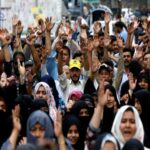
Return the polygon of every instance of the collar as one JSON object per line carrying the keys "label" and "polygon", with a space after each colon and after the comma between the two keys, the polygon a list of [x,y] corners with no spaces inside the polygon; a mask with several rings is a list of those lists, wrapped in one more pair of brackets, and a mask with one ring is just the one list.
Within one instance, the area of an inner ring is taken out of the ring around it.
{"label": "collar", "polygon": [[69,84],[78,85],[76,84],[81,84],[81,81],[79,79],[78,82],[75,84],[70,78],[69,83]]}

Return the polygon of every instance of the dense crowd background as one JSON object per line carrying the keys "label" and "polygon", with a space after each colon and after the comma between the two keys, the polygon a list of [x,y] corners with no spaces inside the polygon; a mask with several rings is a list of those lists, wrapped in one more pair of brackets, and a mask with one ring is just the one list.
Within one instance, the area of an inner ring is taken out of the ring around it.
{"label": "dense crowd background", "polygon": [[65,150],[84,150],[96,150],[100,149],[105,150],[141,150],[150,148],[150,125],[149,121],[150,107],[150,21],[148,17],[138,18],[134,16],[125,21],[125,18],[117,18],[111,32],[110,27],[111,18],[109,12],[103,13],[104,25],[98,20],[91,25],[89,21],[89,16],[87,8],[85,6],[84,15],[77,18],[73,23],[68,19],[63,19],[58,26],[54,37],[50,36],[54,24],[51,17],[44,18],[39,18],[37,25],[29,25],[26,37],[22,39],[23,26],[22,22],[16,15],[12,19],[12,25],[13,29],[11,33],[5,28],[0,28],[0,39],[1,43],[0,56],[0,145],[2,150],[20,150],[31,149],[52,150],[56,149]]}

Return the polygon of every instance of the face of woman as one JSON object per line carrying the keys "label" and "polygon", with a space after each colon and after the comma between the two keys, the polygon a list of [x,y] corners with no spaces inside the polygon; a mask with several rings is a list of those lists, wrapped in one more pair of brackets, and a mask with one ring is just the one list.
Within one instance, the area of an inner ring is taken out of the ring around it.
{"label": "face of woman", "polygon": [[142,108],[140,103],[139,100],[136,99],[135,101],[135,105],[134,105],[137,110],[139,113],[140,115],[142,112]]}
{"label": "face of woman", "polygon": [[45,88],[41,85],[38,89],[35,95],[35,98],[40,99],[40,98],[43,99],[47,100],[48,98]]}
{"label": "face of woman", "polygon": [[114,107],[115,103],[115,99],[111,91],[109,90],[108,96],[108,100],[106,105],[109,109],[110,108]]}
{"label": "face of woman", "polygon": [[73,146],[74,145],[77,143],[77,142],[79,138],[79,133],[76,125],[72,125],[72,127],[71,125],[67,134],[67,139],[69,139],[69,140]]}
{"label": "face of woman", "polygon": [[79,113],[79,116],[82,117],[89,116],[88,110],[86,108],[82,108]]}
{"label": "face of woman", "polygon": [[30,129],[30,133],[33,134],[31,135],[37,138],[44,138],[45,133],[45,129],[41,124],[37,123]]}
{"label": "face of woman", "polygon": [[123,137],[125,141],[127,141],[131,139],[135,135],[137,127],[136,129],[136,126],[135,117],[133,112],[131,111],[125,111],[122,118],[120,125],[120,129]]}
{"label": "face of woman", "polygon": [[149,85],[147,81],[143,79],[139,82],[139,86],[144,89],[147,90],[148,90]]}
{"label": "face of woman", "polygon": [[99,80],[109,81],[110,79],[110,73],[107,71],[103,69],[103,71],[102,69],[100,73],[99,74]]}
{"label": "face of woman", "polygon": [[103,150],[116,150],[114,143],[110,142],[106,142],[104,145]]}

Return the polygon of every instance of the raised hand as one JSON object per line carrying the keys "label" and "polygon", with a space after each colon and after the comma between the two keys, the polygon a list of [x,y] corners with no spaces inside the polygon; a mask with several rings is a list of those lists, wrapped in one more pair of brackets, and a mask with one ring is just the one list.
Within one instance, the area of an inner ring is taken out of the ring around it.
{"label": "raised hand", "polygon": [[56,115],[56,119],[54,123],[54,132],[56,137],[59,138],[61,135],[62,137],[62,119],[61,112],[58,110],[57,109]]}
{"label": "raised hand", "polygon": [[23,26],[21,21],[19,19],[16,29],[16,33],[17,35],[21,35],[21,34],[23,30]]}
{"label": "raised hand", "polygon": [[94,29],[94,34],[98,34],[101,30],[101,23],[97,21],[95,23],[94,21],[93,31]]}
{"label": "raised hand", "polygon": [[7,80],[7,76],[5,72],[4,71],[1,75],[0,82],[0,86],[3,87],[8,86],[8,84],[9,84]]}
{"label": "raised hand", "polygon": [[54,23],[52,23],[52,17],[47,17],[45,21],[46,29],[47,32],[50,32],[54,26]]}
{"label": "raised hand", "polygon": [[87,38],[87,26],[85,25],[81,25],[80,29],[81,27],[80,35],[81,39],[86,40]]}
{"label": "raised hand", "polygon": [[91,39],[88,39],[88,40],[87,46],[88,44],[87,48],[88,46],[88,51],[90,51],[91,52],[94,48],[93,39],[89,38]]}
{"label": "raised hand", "polygon": [[137,79],[134,78],[132,73],[129,73],[128,77],[129,83],[129,89],[133,91],[135,88],[137,83]]}
{"label": "raised hand", "polygon": [[18,105],[20,104],[16,105],[14,109],[12,111],[13,127],[13,131],[14,130],[18,132],[20,132],[21,128],[20,117],[19,119],[20,115],[20,105]]}
{"label": "raised hand", "polygon": [[17,15],[14,15],[12,18],[12,24],[13,26],[17,26],[19,20],[18,19]]}
{"label": "raised hand", "polygon": [[29,46],[33,46],[35,42],[36,38],[36,35],[34,34],[30,34],[28,37],[27,35],[26,42]]}
{"label": "raised hand", "polygon": [[121,37],[117,37],[117,42],[120,49],[121,49],[125,46],[124,45],[123,41]]}
{"label": "raised hand", "polygon": [[63,45],[62,41],[59,40],[55,45],[55,48],[58,52],[62,49]]}
{"label": "raised hand", "polygon": [[20,76],[25,76],[25,66],[23,61],[21,65],[20,59],[17,59],[18,67],[18,69]]}
{"label": "raised hand", "polygon": [[104,38],[104,46],[107,47],[109,46],[111,41],[110,38]]}
{"label": "raised hand", "polygon": [[9,33],[7,29],[5,28],[0,28],[0,39],[3,45],[9,45],[11,41],[11,38]]}
{"label": "raised hand", "polygon": [[94,48],[98,48],[99,44],[100,46],[99,38],[96,34],[94,37],[93,44]]}
{"label": "raised hand", "polygon": [[108,100],[108,91],[109,93],[108,88],[105,92],[104,87],[104,79],[100,79],[102,80],[99,80],[99,84],[98,97],[98,102],[100,106],[104,107],[106,104]]}
{"label": "raised hand", "polygon": [[106,24],[108,24],[110,21],[110,14],[107,12],[105,12],[104,19]]}
{"label": "raised hand", "polygon": [[136,47],[136,52],[134,57],[136,58],[134,59],[138,59],[138,60],[142,58],[144,54],[143,48],[139,46]]}
{"label": "raised hand", "polygon": [[20,38],[18,36],[16,36],[14,42],[13,43],[13,47],[17,49],[18,47],[19,49],[20,43],[21,45]]}
{"label": "raised hand", "polygon": [[135,31],[134,22],[131,22],[128,27],[128,33],[131,34]]}
{"label": "raised hand", "polygon": [[45,23],[43,19],[39,19],[38,24],[41,31],[44,32],[46,28],[46,27]]}

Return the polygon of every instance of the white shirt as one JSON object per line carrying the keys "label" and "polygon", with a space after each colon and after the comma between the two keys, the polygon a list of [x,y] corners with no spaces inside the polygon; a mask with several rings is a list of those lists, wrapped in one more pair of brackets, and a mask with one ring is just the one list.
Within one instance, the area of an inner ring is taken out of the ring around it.
{"label": "white shirt", "polygon": [[64,73],[60,75],[59,74],[59,78],[58,76],[60,84],[62,91],[64,95],[64,100],[65,104],[67,104],[69,95],[73,90],[77,90],[83,92],[84,92],[84,89],[87,79],[79,80],[76,84],[70,79],[71,80],[67,79],[67,78],[65,73]]}

